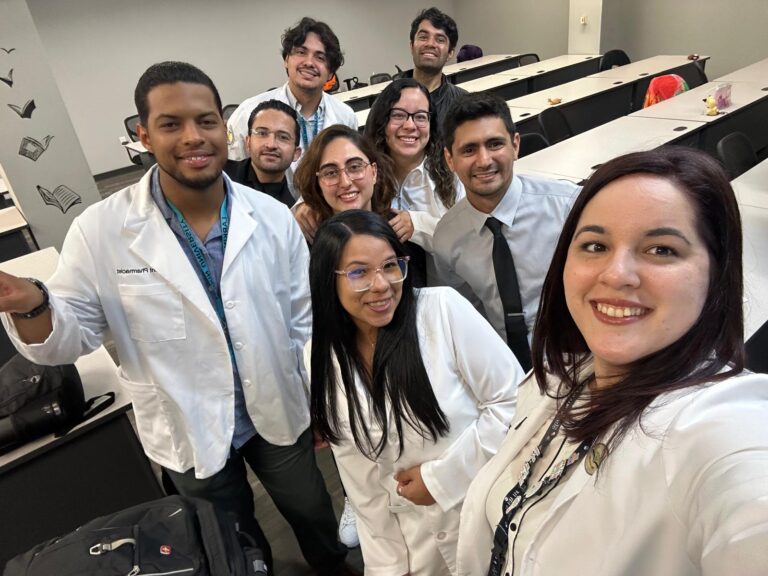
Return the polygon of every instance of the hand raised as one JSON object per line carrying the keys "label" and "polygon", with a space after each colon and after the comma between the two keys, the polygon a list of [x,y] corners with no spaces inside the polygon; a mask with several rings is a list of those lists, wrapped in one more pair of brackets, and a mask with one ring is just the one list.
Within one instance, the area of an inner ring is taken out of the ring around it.
{"label": "hand raised", "polygon": [[314,239],[315,234],[319,225],[317,215],[313,209],[308,206],[303,202],[300,202],[293,206],[291,210],[306,240],[311,243]]}
{"label": "hand raised", "polygon": [[413,236],[414,230],[414,226],[409,212],[395,209],[391,211],[397,215],[389,221],[390,226],[391,226],[401,242],[407,242]]}

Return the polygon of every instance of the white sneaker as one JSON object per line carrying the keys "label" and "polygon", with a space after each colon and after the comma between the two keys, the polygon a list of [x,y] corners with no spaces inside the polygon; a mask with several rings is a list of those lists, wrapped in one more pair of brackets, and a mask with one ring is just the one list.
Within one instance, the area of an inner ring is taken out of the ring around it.
{"label": "white sneaker", "polygon": [[345,497],[344,507],[339,524],[338,533],[338,538],[346,547],[351,548],[359,546],[359,539],[356,524],[356,517],[347,497]]}

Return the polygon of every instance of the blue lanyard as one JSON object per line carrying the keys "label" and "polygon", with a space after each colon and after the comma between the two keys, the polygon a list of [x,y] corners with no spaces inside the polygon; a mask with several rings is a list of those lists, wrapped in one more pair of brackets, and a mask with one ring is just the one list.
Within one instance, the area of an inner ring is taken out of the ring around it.
{"label": "blue lanyard", "polygon": [[[234,354],[228,330],[220,288],[217,284],[191,228],[180,211],[167,197],[167,203],[176,217],[198,265],[211,291],[214,295],[215,310],[224,331],[231,358],[234,366],[236,366]],[[228,196],[225,192],[225,197],[220,209],[220,221],[222,237],[222,251],[225,255],[228,236],[229,223],[228,206]]]}
{"label": "blue lanyard", "polygon": [[[309,147],[310,143],[307,128],[307,121],[302,114],[298,114],[302,137],[302,142],[303,140],[305,147],[305,151]],[[313,119],[314,124],[313,135],[313,140],[319,132],[320,118],[320,110],[319,105],[314,114]]]}

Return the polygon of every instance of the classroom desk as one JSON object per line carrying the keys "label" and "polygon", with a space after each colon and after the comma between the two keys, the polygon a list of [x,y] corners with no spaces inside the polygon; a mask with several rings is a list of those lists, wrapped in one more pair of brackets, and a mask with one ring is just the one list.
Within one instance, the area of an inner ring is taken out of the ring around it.
{"label": "classroom desk", "polygon": [[541,131],[537,118],[542,109],[540,108],[532,108],[511,106],[508,104],[509,109],[517,131],[521,134],[526,134],[535,132],[540,133]]}
{"label": "classroom desk", "polygon": [[620,80],[633,83],[632,110],[641,109],[651,79],[657,76],[667,74],[677,74],[684,78],[689,85],[697,86],[700,82],[699,76],[694,66],[699,65],[703,68],[709,57],[700,55],[697,60],[689,60],[688,56],[678,55],[659,55],[614,68],[593,75],[590,77]]}
{"label": "classroom desk", "polygon": [[721,138],[734,131],[740,131],[748,136],[757,151],[768,147],[768,76],[762,83],[744,82],[731,83],[732,105],[722,110],[720,115],[706,116],[704,101],[722,82],[711,82],[644,109],[634,112],[631,116],[651,118],[661,118],[702,122],[706,124],[701,133],[700,147],[711,154],[716,154],[716,145]]}
{"label": "classroom desk", "polygon": [[567,54],[480,78],[459,85],[470,92],[490,91],[507,100],[575,80],[597,72],[599,64],[599,55],[583,55]]}
{"label": "classroom desk", "polygon": [[733,187],[740,205],[764,209],[768,209],[768,158],[730,182]]}
{"label": "classroom desk", "polygon": [[[4,521],[0,523],[0,567],[10,558],[40,542],[72,530],[94,517],[116,511],[163,495],[126,414],[130,407],[130,401],[118,384],[115,365],[104,347],[76,361],[87,399],[110,390],[116,392],[116,401],[108,409],[75,428],[63,438],[44,437],[0,456],[0,507]],[[54,248],[48,248],[1,264],[0,269],[21,276],[34,276],[46,281],[54,270],[59,256]]]}
{"label": "classroom desk", "polygon": [[[627,115],[630,111],[630,103],[632,92],[632,82],[591,77],[585,77],[551,88],[506,101],[509,107],[543,110],[552,106],[558,106],[566,116],[574,132],[578,134],[615,119]],[[551,99],[561,99],[559,104],[550,104]]]}
{"label": "classroom desk", "polygon": [[458,84],[474,79],[504,71],[515,67],[517,62],[517,58],[521,54],[503,54],[501,55],[488,55],[475,59],[459,63],[448,65],[443,68],[443,72],[451,83]]}
{"label": "classroom desk", "polygon": [[726,82],[765,82],[768,78],[768,57],[762,60],[745,67],[732,72],[714,80],[719,83]]}
{"label": "classroom desk", "polygon": [[740,203],[740,209],[742,222],[743,244],[744,302],[745,342],[768,320],[768,259],[765,255],[768,251],[768,209]]}
{"label": "classroom desk", "polygon": [[364,110],[370,108],[377,97],[391,82],[387,81],[351,90],[344,92],[340,92],[333,94],[334,97],[350,106],[355,111]]}
{"label": "classroom desk", "polygon": [[22,255],[27,254],[31,251],[30,247],[23,233],[24,228],[28,228],[28,224],[18,209],[14,206],[4,208],[0,209],[0,262],[12,259]]}
{"label": "classroom desk", "polygon": [[586,179],[601,164],[612,158],[629,152],[652,149],[664,144],[672,143],[695,146],[698,139],[695,131],[703,126],[703,122],[685,122],[671,120],[625,116],[573,137],[516,161],[514,167],[515,172],[522,173],[548,174],[555,178]]}

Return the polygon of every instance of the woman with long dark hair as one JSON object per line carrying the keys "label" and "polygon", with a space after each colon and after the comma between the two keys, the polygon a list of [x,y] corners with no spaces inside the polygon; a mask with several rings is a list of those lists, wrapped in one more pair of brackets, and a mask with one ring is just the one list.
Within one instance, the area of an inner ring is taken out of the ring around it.
{"label": "woman with long dark hair", "polygon": [[311,351],[304,354],[311,372],[311,410],[315,432],[330,441],[343,483],[356,514],[366,572],[385,575],[447,575],[453,571],[460,509],[469,482],[501,443],[514,413],[517,384],[524,375],[512,352],[468,301],[450,288],[413,289],[407,254],[388,222],[372,212],[356,210],[337,214],[320,226],[313,246],[310,267],[313,313],[313,337]]}
{"label": "woman with long dark hair", "polygon": [[432,237],[438,221],[464,194],[464,188],[448,167],[443,154],[443,146],[439,136],[438,118],[427,89],[416,80],[408,78],[395,80],[384,89],[372,106],[366,123],[365,134],[373,143],[376,149],[391,166],[397,187],[392,207],[397,211],[397,218],[391,223],[402,240],[402,232],[412,232],[411,240],[424,248],[428,252],[432,252]]}
{"label": "woman with long dark hair", "polygon": [[744,371],[743,342],[741,227],[737,202],[721,166],[701,151],[672,147],[625,155],[603,164],[587,182],[565,224],[544,285],[532,348],[534,372],[521,386],[518,414],[501,449],[473,481],[463,510],[458,559],[458,575],[578,574],[681,576],[766,573],[768,565],[768,376]]}

